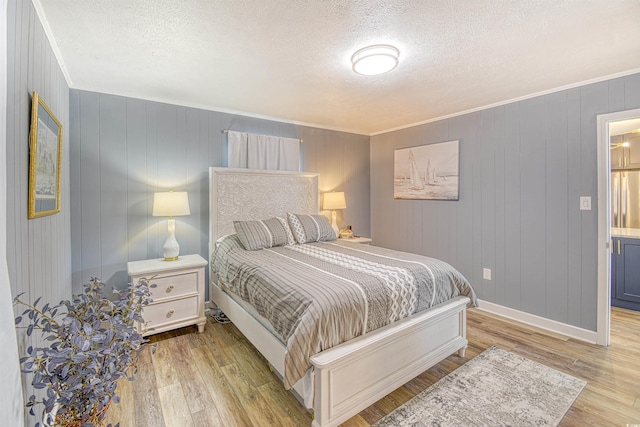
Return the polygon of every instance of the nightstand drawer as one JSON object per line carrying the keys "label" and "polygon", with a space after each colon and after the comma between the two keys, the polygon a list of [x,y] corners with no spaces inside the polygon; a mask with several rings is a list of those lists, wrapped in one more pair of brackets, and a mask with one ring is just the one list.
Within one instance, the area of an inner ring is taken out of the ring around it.
{"label": "nightstand drawer", "polygon": [[199,311],[199,298],[197,294],[189,297],[172,300],[164,302],[151,304],[143,309],[142,316],[146,323],[148,328],[158,329],[164,325],[198,317]]}
{"label": "nightstand drawer", "polygon": [[149,285],[156,285],[150,291],[153,302],[143,309],[142,316],[147,326],[138,325],[145,335],[155,334],[192,325],[197,325],[199,333],[203,332],[207,321],[204,308],[205,294],[205,268],[207,261],[198,254],[180,256],[176,261],[167,261],[162,258],[127,262],[127,271],[133,283],[138,284],[141,278],[150,278]]}
{"label": "nightstand drawer", "polygon": [[152,298],[154,303],[159,302],[168,298],[175,298],[186,295],[198,293],[198,280],[196,272],[189,272],[191,273],[169,275],[165,276],[157,276],[148,283],[158,285],[154,288],[150,288]]}

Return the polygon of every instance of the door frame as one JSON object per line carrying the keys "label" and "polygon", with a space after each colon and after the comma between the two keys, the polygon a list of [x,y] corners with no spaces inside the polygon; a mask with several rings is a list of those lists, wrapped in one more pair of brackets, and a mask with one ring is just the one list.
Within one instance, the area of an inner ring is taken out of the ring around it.
{"label": "door frame", "polygon": [[640,108],[612,113],[597,115],[597,194],[598,200],[597,213],[598,217],[597,246],[598,267],[597,280],[597,321],[596,344],[607,346],[610,344],[611,288],[611,192],[610,137],[609,126],[612,122],[640,118]]}

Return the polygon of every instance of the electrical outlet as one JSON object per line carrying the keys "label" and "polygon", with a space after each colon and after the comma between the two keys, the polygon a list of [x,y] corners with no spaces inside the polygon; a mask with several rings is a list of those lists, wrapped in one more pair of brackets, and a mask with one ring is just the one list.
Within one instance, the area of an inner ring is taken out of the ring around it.
{"label": "electrical outlet", "polygon": [[492,275],[491,270],[492,269],[487,268],[483,268],[483,279],[487,280],[491,280]]}

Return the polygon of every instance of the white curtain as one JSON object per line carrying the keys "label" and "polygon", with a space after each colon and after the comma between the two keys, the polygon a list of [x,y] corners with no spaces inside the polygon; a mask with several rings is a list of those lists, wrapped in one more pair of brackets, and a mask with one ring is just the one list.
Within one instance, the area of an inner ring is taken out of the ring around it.
{"label": "white curtain", "polygon": [[[16,334],[13,317],[12,296],[6,259],[6,187],[7,181],[5,165],[0,168],[0,344],[0,377],[2,381],[0,388],[0,414],[2,414],[0,424],[8,426],[24,426],[24,414],[23,397]],[[0,152],[6,153],[7,86],[7,31],[0,31]],[[0,18],[1,28],[7,28],[7,0],[0,0]],[[6,163],[6,155],[0,156],[0,162]],[[27,95],[20,92],[20,96]]]}
{"label": "white curtain", "polygon": [[277,170],[296,171],[300,171],[300,140],[298,139],[252,134],[242,132],[228,131],[228,167],[233,168],[266,169]]}

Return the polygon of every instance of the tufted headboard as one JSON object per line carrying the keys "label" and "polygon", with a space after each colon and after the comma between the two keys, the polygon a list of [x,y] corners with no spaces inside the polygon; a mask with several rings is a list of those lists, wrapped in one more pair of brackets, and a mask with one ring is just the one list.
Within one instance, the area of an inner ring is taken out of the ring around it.
{"label": "tufted headboard", "polygon": [[212,250],[217,239],[222,236],[234,233],[233,220],[258,220],[271,218],[277,216],[286,216],[287,212],[307,214],[317,214],[319,210],[318,173],[226,168],[211,167],[209,171],[210,183],[209,189],[210,205],[209,232],[209,255]]}

